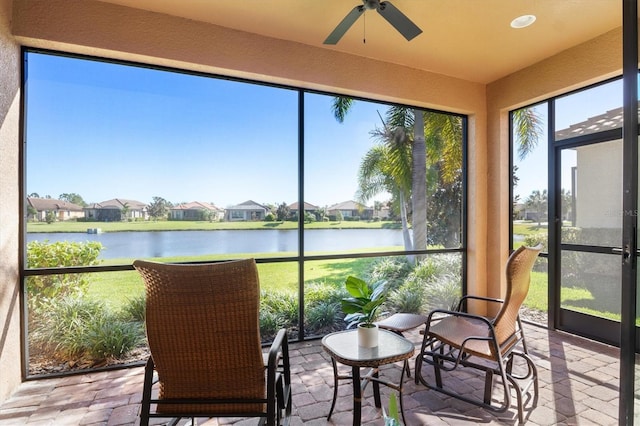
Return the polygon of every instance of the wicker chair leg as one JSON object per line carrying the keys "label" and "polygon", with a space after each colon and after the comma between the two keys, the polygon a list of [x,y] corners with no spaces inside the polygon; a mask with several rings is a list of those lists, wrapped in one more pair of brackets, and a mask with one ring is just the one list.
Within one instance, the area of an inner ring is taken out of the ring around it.
{"label": "wicker chair leg", "polygon": [[140,426],[148,426],[149,422],[150,414],[150,404],[153,382],[154,366],[153,359],[149,357],[145,366],[145,371],[143,389],[143,394],[141,403],[140,422]]}

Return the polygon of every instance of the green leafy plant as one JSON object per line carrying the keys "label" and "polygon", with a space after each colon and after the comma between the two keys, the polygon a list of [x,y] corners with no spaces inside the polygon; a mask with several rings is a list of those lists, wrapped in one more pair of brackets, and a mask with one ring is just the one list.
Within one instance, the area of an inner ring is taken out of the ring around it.
{"label": "green leafy plant", "polygon": [[336,324],[341,316],[339,303],[328,302],[319,302],[311,306],[309,306],[305,313],[306,321],[306,329],[312,334],[322,334],[327,332],[334,331]]}
{"label": "green leafy plant", "polygon": [[342,299],[341,302],[342,310],[346,315],[344,319],[348,324],[347,329],[361,323],[368,324],[372,324],[376,319],[382,305],[386,300],[386,291],[387,281],[378,281],[370,284],[359,278],[350,275],[345,282],[345,287],[350,296]]}
{"label": "green leafy plant", "polygon": [[65,297],[49,301],[41,306],[43,312],[37,317],[38,321],[30,334],[31,343],[52,358],[66,361],[83,359],[96,360],[113,357],[118,358],[123,356],[142,342],[144,334],[141,322],[121,320],[116,314],[112,313],[102,301],[93,301],[76,297]]}
{"label": "green leafy plant", "polygon": [[[27,243],[27,268],[53,268],[67,266],[92,266],[97,265],[101,262],[98,258],[103,247],[99,242],[67,242],[69,241],[50,243],[46,240],[42,242],[34,241]],[[26,280],[29,298],[30,307],[36,307],[49,299],[68,296],[81,296],[85,293],[89,285],[88,274],[73,273],[71,274],[62,274],[46,275],[30,277]]]}
{"label": "green leafy plant", "polygon": [[386,412],[383,407],[383,411],[384,425],[387,426],[401,426],[402,424],[399,419],[399,412],[398,408],[397,399],[395,393],[391,393],[389,399],[389,413]]}
{"label": "green leafy plant", "polygon": [[122,318],[125,320],[137,321],[144,322],[146,314],[146,298],[144,294],[128,299],[126,303],[122,308]]}

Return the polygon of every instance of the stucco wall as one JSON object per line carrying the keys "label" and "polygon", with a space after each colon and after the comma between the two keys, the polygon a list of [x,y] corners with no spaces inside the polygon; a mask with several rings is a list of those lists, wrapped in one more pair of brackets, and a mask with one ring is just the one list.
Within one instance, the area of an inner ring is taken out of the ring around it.
{"label": "stucco wall", "polygon": [[0,0],[0,401],[4,400],[21,380],[19,279],[18,281],[18,223],[19,213],[18,172],[19,122],[20,52],[19,47],[14,41],[10,33],[11,0]]}

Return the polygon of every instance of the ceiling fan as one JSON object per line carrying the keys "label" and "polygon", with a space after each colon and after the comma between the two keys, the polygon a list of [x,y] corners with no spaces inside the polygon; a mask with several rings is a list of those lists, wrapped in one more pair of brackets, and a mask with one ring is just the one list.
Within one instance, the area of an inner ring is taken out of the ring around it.
{"label": "ceiling fan", "polygon": [[365,10],[375,10],[409,41],[421,33],[423,31],[418,27],[405,15],[388,1],[372,0],[362,0],[363,5],[357,6],[348,13],[327,38],[323,44],[328,44],[335,45]]}

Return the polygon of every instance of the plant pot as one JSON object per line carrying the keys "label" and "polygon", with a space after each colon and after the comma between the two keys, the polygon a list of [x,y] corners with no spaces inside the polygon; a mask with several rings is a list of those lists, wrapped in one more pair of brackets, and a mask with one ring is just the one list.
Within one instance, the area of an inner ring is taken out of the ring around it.
{"label": "plant pot", "polygon": [[379,330],[377,325],[373,324],[364,323],[360,323],[357,327],[358,346],[368,348],[378,347],[378,334]]}

